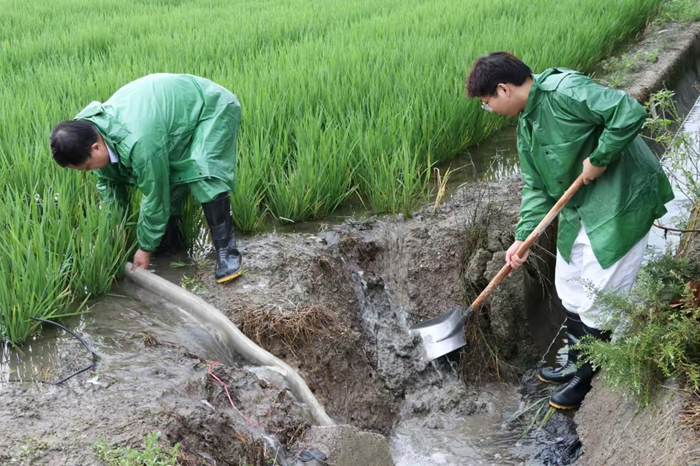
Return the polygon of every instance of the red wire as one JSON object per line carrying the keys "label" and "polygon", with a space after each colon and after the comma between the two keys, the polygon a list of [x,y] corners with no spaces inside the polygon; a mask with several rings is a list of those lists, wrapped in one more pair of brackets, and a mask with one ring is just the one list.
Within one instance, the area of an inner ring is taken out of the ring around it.
{"label": "red wire", "polygon": [[224,388],[231,405],[235,411],[239,413],[246,421],[250,425],[256,425],[238,409],[233,402],[230,395],[226,384],[217,377],[211,370],[211,366],[214,364],[220,364],[220,361],[214,361],[209,363],[208,372],[211,376],[219,382]]}

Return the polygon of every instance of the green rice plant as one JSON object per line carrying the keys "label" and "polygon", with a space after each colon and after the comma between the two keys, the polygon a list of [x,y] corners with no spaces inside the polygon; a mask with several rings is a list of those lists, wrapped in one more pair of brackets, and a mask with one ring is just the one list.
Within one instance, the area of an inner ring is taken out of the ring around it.
{"label": "green rice plant", "polygon": [[[236,190],[232,195],[234,219],[240,231],[258,230],[265,215],[296,222],[329,214],[353,192],[375,211],[409,212],[427,194],[431,166],[488,137],[510,121],[481,111],[477,102],[465,99],[462,82],[474,57],[496,49],[507,49],[522,57],[537,72],[551,66],[566,66],[587,71],[649,20],[661,0],[544,0],[540,2],[459,0],[323,0],[266,0],[258,2],[213,0],[161,2],[98,0],[88,3],[77,0],[36,1],[0,0],[0,219],[2,223],[0,271],[0,328],[5,338],[20,342],[32,330],[28,316],[65,315],[73,301],[82,301],[87,293],[104,293],[122,270],[124,259],[134,244],[140,194],[132,191],[131,209],[122,214],[100,211],[93,175],[61,169],[52,162],[48,148],[48,133],[56,122],[73,117],[92,100],[105,101],[122,85],[153,72],[190,73],[209,78],[236,93],[244,111],[238,141]],[[197,241],[203,221],[200,208],[189,200],[184,227],[188,242]],[[33,195],[40,195],[41,214]],[[50,201],[59,193],[57,207]]]}
{"label": "green rice plant", "polygon": [[123,275],[126,253],[134,250],[135,242],[128,248],[126,243],[125,214],[117,209],[111,212],[105,208],[101,208],[99,199],[95,197],[89,185],[83,185],[82,190],[84,194],[84,208],[89,214],[84,216],[79,229],[72,239],[73,249],[68,253],[74,258],[73,283],[73,290],[82,290],[86,295],[91,294],[98,295],[106,293],[112,286],[117,278]]}
{"label": "green rice plant", "polygon": [[[0,326],[4,339],[20,344],[36,325],[31,320],[32,316],[51,318],[68,312],[72,299],[70,287],[73,262],[69,252],[70,242],[66,243],[61,240],[71,234],[68,226],[59,226],[59,232],[51,226],[57,226],[56,216],[51,214],[49,205],[45,208],[16,189],[12,189],[4,194],[7,201],[13,200],[24,209],[0,209],[0,223],[3,227],[3,233],[0,238]],[[53,229],[54,234],[46,234]]]}
{"label": "green rice plant", "polygon": [[410,214],[412,208],[418,203],[425,200],[427,196],[427,189],[430,179],[430,163],[424,168],[408,147],[402,147],[392,154],[365,155],[368,159],[359,174],[363,186],[367,187],[368,197],[374,210],[387,211],[393,213],[402,212],[406,215]]}
{"label": "green rice plant", "polygon": [[196,246],[203,237],[208,237],[208,229],[205,217],[201,205],[188,193],[181,219],[182,223],[181,227],[183,231],[184,239],[188,248]]}

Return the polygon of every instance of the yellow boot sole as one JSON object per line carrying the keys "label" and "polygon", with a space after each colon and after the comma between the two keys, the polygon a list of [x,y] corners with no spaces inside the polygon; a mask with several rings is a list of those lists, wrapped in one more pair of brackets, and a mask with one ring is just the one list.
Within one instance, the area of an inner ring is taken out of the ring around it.
{"label": "yellow boot sole", "polygon": [[549,400],[549,404],[553,407],[558,409],[565,410],[575,409],[580,407],[580,404],[575,406],[562,406],[552,402],[553,401]]}
{"label": "yellow boot sole", "polygon": [[558,385],[560,385],[564,382],[558,382],[544,379],[539,373],[537,376],[540,381],[544,383],[548,383]]}
{"label": "yellow boot sole", "polygon": [[242,258],[241,263],[241,267],[238,271],[233,274],[229,276],[218,279],[215,281],[219,284],[225,283],[239,277],[243,272],[244,265],[244,261]]}

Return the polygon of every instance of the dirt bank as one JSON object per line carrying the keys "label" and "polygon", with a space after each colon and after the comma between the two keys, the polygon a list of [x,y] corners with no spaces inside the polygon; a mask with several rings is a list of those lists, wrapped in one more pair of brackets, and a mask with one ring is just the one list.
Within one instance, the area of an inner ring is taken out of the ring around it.
{"label": "dirt bank", "polygon": [[[467,291],[465,285],[480,286],[503,264],[503,251],[510,243],[518,209],[519,184],[511,183],[467,186],[439,206],[422,209],[411,218],[375,218],[343,224],[333,230],[317,234],[281,235],[269,234],[241,242],[241,248],[248,261],[245,274],[231,286],[217,286],[205,270],[198,276],[208,290],[201,296],[221,310],[249,336],[299,370],[335,421],[383,433],[389,432],[407,396],[452,387],[464,392],[463,384],[450,370],[425,362],[421,355],[420,339],[407,332],[411,325],[465,304],[474,290]],[[522,367],[532,362],[535,352],[532,348],[523,307],[512,292],[522,292],[522,276],[516,276],[493,297],[501,305],[484,310],[483,331],[501,344],[503,362]],[[464,248],[467,234],[490,221],[490,228],[474,241],[471,248]],[[478,411],[472,399],[464,393],[464,397],[452,397],[466,414]],[[446,410],[431,403],[424,406],[426,412]]]}
{"label": "dirt bank", "polygon": [[637,404],[633,401],[626,400],[619,394],[614,393],[597,379],[593,389],[576,415],[577,430],[583,445],[584,454],[577,465],[588,466],[618,465],[623,464],[657,466],[684,466],[700,463],[700,437],[687,426],[682,426],[680,413],[685,408],[688,398],[686,393],[679,390],[673,381],[668,381],[669,388],[662,388],[651,404],[639,413]]}
{"label": "dirt bank", "polygon": [[697,40],[700,36],[700,23],[685,24],[672,22],[663,25],[652,24],[638,36],[638,40],[607,61],[607,72],[604,66],[601,81],[626,90],[631,96],[641,102],[646,102],[652,93],[664,88],[690,87],[693,85],[678,85],[688,68],[699,67],[690,58],[700,55],[700,45]]}

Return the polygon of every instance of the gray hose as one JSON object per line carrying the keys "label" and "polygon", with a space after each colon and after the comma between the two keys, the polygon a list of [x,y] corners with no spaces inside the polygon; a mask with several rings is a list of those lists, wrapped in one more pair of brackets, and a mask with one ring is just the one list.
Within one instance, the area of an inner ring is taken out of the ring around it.
{"label": "gray hose", "polygon": [[312,417],[319,426],[331,426],[335,425],[299,374],[287,364],[257,345],[247,337],[224,315],[220,311],[192,293],[142,268],[137,268],[136,272],[131,272],[132,264],[126,263],[126,275],[127,279],[140,286],[175,304],[195,316],[200,320],[210,323],[218,330],[225,341],[235,352],[248,361],[257,365],[269,367],[282,375],[292,392],[299,401],[307,406]]}

